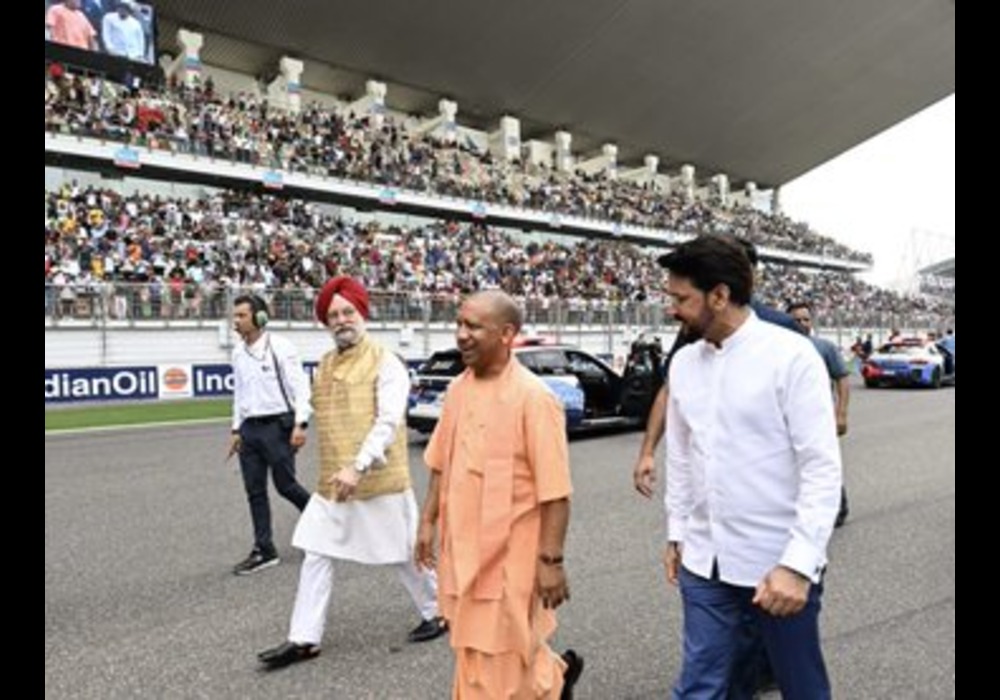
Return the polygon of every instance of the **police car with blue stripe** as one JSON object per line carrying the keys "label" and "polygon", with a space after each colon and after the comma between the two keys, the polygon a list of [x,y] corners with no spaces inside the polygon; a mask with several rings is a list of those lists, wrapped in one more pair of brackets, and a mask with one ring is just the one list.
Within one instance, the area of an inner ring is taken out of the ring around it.
{"label": "police car with blue stripe", "polygon": [[861,368],[865,386],[871,388],[883,386],[910,386],[938,388],[945,384],[956,384],[954,340],[950,345],[942,341],[936,341],[919,338],[903,338],[886,343],[866,359]]}

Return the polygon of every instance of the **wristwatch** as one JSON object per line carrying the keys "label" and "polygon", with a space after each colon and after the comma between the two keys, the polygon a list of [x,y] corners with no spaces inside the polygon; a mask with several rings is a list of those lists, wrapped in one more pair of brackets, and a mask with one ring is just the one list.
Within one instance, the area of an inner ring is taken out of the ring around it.
{"label": "wristwatch", "polygon": [[365,465],[358,461],[356,461],[353,466],[355,471],[360,474],[365,474],[369,469],[370,465]]}

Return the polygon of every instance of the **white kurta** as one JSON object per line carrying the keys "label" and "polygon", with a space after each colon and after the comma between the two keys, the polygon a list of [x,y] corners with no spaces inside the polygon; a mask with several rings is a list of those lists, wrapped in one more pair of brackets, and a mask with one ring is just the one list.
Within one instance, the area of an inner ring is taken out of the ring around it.
{"label": "white kurta", "polygon": [[824,363],[808,338],[762,321],[752,312],[744,323],[718,347],[702,340],[680,349],[671,363],[666,428],[667,461],[665,497],[668,539],[683,543],[683,566],[700,577],[710,578],[715,564],[722,582],[753,588],[778,563],[792,569],[818,583],[828,559],[826,550],[840,502],[842,474],[829,379]]}
{"label": "white kurta", "polygon": [[340,502],[330,501],[315,493],[300,517],[292,539],[292,545],[297,548],[327,557],[349,560],[365,564],[390,564],[407,562],[412,556],[419,519],[419,512],[412,488],[403,492],[384,495],[365,500]]}

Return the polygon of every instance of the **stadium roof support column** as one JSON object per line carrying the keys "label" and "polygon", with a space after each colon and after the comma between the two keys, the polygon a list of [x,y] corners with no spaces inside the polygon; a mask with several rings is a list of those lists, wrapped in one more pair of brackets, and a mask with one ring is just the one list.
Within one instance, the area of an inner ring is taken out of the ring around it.
{"label": "stadium roof support column", "polygon": [[268,91],[270,96],[273,90],[277,91],[275,98],[281,100],[289,111],[296,114],[301,111],[301,77],[304,67],[303,61],[285,56],[279,60],[280,74],[270,86]]}
{"label": "stadium roof support column", "polygon": [[747,198],[751,204],[755,201],[757,194],[758,189],[756,182],[752,181],[747,181],[744,187],[744,191]]}
{"label": "stadium roof support column", "polygon": [[564,172],[570,172],[573,168],[573,158],[571,148],[572,136],[569,132],[560,130],[555,133],[555,166],[557,171]]}
{"label": "stadium roof support column", "polygon": [[730,185],[728,175],[721,173],[713,176],[711,180],[714,186],[714,193],[718,198],[719,203],[724,207],[729,205],[730,197]]}
{"label": "stadium roof support column", "polygon": [[618,179],[637,182],[641,184],[645,184],[656,180],[658,172],[659,159],[657,155],[647,154],[644,158],[644,166],[622,171],[618,171],[617,175]]}
{"label": "stadium roof support column", "polygon": [[489,135],[489,151],[494,156],[509,161],[520,160],[521,138],[520,120],[511,116],[503,116],[500,121],[499,129]]}
{"label": "stadium roof support column", "polygon": [[451,100],[443,99],[438,101],[439,116],[441,123],[439,130],[441,138],[448,143],[455,143],[457,132],[456,114],[457,116],[457,103]]}
{"label": "stadium roof support column", "polygon": [[782,214],[780,186],[773,189],[771,199],[771,213],[776,214]]}
{"label": "stadium roof support column", "polygon": [[659,157],[653,154],[647,154],[644,158],[644,165],[648,175],[651,179],[656,177],[658,171],[659,161]]}
{"label": "stadium roof support column", "polygon": [[618,148],[615,144],[607,143],[602,146],[601,155],[579,162],[575,168],[589,174],[593,174],[601,172],[609,179],[614,179],[617,174],[617,160]]}
{"label": "stadium roof support column", "polygon": [[755,181],[747,181],[744,186],[742,192],[731,193],[731,198],[732,204],[736,206],[755,207],[757,199],[758,190]]}
{"label": "stadium roof support column", "polygon": [[344,113],[352,113],[357,116],[370,116],[373,125],[377,128],[382,126],[386,110],[385,99],[387,90],[384,82],[370,80],[365,83],[366,91],[365,96],[356,100],[347,106]]}
{"label": "stadium roof support column", "polygon": [[419,135],[431,134],[446,143],[454,143],[457,138],[457,124],[456,120],[457,110],[457,103],[451,100],[441,99],[438,103],[439,116],[426,120],[415,128],[413,132]]}
{"label": "stadium roof support column", "polygon": [[200,51],[203,45],[204,39],[203,35],[180,27],[177,32],[176,40],[178,45],[182,48],[181,54],[166,68],[165,73],[168,78],[176,77],[178,81],[188,87],[195,87],[201,82],[202,66],[200,55]]}
{"label": "stadium roof support column", "polygon": [[686,200],[690,202],[694,200],[695,184],[695,167],[690,164],[684,164],[680,169],[680,179],[681,191]]}

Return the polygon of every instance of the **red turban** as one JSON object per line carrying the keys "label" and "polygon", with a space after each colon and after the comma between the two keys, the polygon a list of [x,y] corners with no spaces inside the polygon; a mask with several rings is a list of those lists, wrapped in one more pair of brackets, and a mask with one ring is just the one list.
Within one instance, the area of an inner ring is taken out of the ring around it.
{"label": "red turban", "polygon": [[366,321],[369,317],[369,297],[365,287],[358,281],[348,276],[338,276],[327,281],[322,288],[316,300],[315,313],[318,320],[327,326],[327,313],[335,295],[339,295],[352,304]]}

